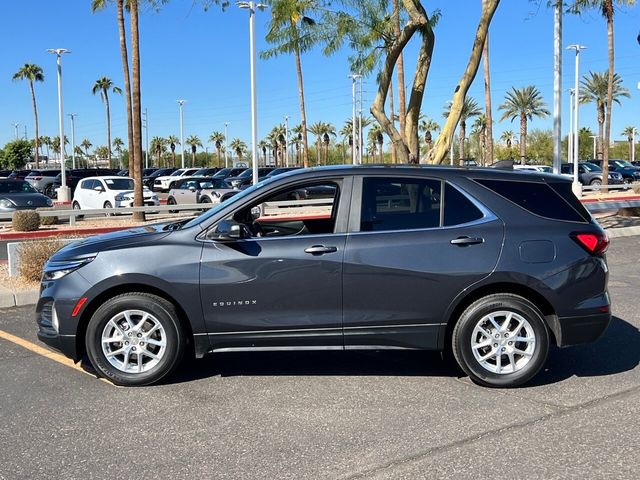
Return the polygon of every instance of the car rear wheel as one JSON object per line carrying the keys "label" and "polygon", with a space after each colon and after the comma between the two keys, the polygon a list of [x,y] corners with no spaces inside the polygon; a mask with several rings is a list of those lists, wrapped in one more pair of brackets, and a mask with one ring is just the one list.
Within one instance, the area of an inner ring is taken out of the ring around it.
{"label": "car rear wheel", "polygon": [[536,306],[524,298],[513,294],[493,294],[480,299],[469,306],[462,314],[453,331],[453,353],[460,366],[475,383],[492,387],[513,387],[526,383],[538,373],[547,359],[549,347],[549,333],[543,316]]}
{"label": "car rear wheel", "polygon": [[[73,210],[81,210],[81,208],[80,204],[76,201],[74,201],[72,205]],[[76,215],[75,218],[77,219],[81,219],[85,217],[82,215]]]}
{"label": "car rear wheel", "polygon": [[[175,199],[173,197],[169,197],[167,200],[167,205],[175,205],[177,204]],[[179,212],[176,210],[168,210],[169,213],[173,214]]]}
{"label": "car rear wheel", "polygon": [[117,385],[130,386],[148,385],[157,382],[172,372],[179,363],[184,351],[185,341],[175,308],[171,303],[160,297],[145,293],[131,293],[117,296],[108,300],[98,308],[89,321],[85,338],[88,357],[97,372]]}
{"label": "car rear wheel", "polygon": [[[106,209],[111,209],[113,208],[112,204],[108,201],[104,203],[103,208]],[[114,214],[108,213],[106,213],[105,216],[111,216]]]}
{"label": "car rear wheel", "polygon": [[600,190],[601,186],[602,183],[600,179],[593,179],[590,183],[590,184],[593,188],[594,191],[596,191]]}

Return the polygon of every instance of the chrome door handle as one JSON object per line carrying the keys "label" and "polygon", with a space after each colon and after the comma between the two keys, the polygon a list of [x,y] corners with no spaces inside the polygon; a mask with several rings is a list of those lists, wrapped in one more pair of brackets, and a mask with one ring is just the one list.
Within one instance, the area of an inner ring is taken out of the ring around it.
{"label": "chrome door handle", "polygon": [[482,238],[470,237],[466,236],[462,236],[457,238],[450,241],[451,244],[464,247],[464,246],[480,244],[484,243],[484,239]]}
{"label": "chrome door handle", "polygon": [[337,252],[337,247],[331,246],[317,245],[312,246],[305,249],[305,253],[311,254],[314,255],[321,255],[329,253],[333,253]]}

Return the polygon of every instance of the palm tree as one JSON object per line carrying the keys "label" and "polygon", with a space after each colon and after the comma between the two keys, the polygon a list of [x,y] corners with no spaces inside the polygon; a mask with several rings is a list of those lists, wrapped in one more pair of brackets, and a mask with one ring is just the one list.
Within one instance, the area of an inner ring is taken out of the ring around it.
{"label": "palm tree", "polygon": [[239,161],[241,161],[244,153],[247,151],[247,146],[244,142],[237,138],[236,138],[231,141],[231,142],[229,146],[235,152],[237,156]]}
{"label": "palm tree", "polygon": [[180,143],[180,139],[173,135],[170,135],[167,139],[171,151],[172,159],[172,167],[176,168],[175,167],[176,163],[176,145]]}
{"label": "palm tree", "polygon": [[119,159],[119,165],[121,169],[123,168],[122,159],[122,152],[124,145],[124,143],[121,138],[117,137],[113,140],[112,144],[114,149],[118,155]]}
{"label": "palm tree", "polygon": [[[608,74],[606,104],[611,106],[614,100],[614,89],[615,81],[614,74],[615,70],[614,53],[614,20],[615,4],[622,6],[633,6],[637,2],[633,0],[575,0],[572,9],[574,12],[579,14],[588,9],[595,8],[599,10],[606,20],[607,24],[608,54]],[[605,120],[605,130],[603,144],[603,184],[606,185],[608,181],[608,173],[609,147],[611,135],[611,108],[609,108]]]}
{"label": "palm tree", "polygon": [[505,130],[500,137],[500,139],[506,146],[509,151],[509,157],[513,159],[512,144],[513,140],[515,136],[514,132],[510,130]]}
{"label": "palm tree", "polygon": [[265,140],[261,140],[258,144],[258,150],[262,152],[263,156],[263,163],[266,167],[267,163],[267,150],[270,144]]}
{"label": "palm tree", "polygon": [[48,136],[41,136],[39,139],[39,143],[47,148],[47,163],[49,162],[50,156],[51,138]]}
{"label": "palm tree", "polygon": [[374,152],[376,149],[379,153],[379,163],[383,163],[383,148],[384,138],[382,129],[377,123],[368,131],[368,139],[370,144],[374,146]]}
{"label": "palm tree", "polygon": [[635,140],[635,136],[637,132],[636,128],[632,126],[627,126],[623,131],[621,135],[626,136],[629,148],[628,155],[630,161],[633,157],[633,153],[632,155],[634,145],[633,145]]}
{"label": "palm tree", "polygon": [[321,161],[321,153],[320,155],[323,130],[323,122],[316,122],[309,127],[309,132],[316,136],[316,165],[320,165]]}
{"label": "palm tree", "polygon": [[426,119],[422,119],[419,125],[419,131],[424,132],[425,138],[424,136],[425,143],[427,147],[427,154],[431,148],[433,139],[432,132],[441,130],[439,124],[433,120],[429,118],[424,118]]}
{"label": "palm tree", "polygon": [[475,120],[472,126],[472,134],[478,135],[480,142],[481,164],[483,167],[486,163],[487,158],[486,154],[487,128],[488,123],[486,114],[480,114]]}
{"label": "palm tree", "polygon": [[89,149],[93,146],[91,142],[88,138],[84,138],[80,144],[84,152],[84,156],[88,156],[89,152]]}
{"label": "palm tree", "polygon": [[274,153],[275,165],[277,168],[278,164],[278,157],[281,156],[282,158],[282,147],[285,142],[285,125],[281,124],[274,127],[273,128],[267,137],[267,138],[271,145]]}
{"label": "palm tree", "polygon": [[[491,91],[489,46],[489,31],[487,31],[487,35],[485,41],[483,51],[483,68],[484,76],[485,98],[485,126],[484,130],[485,142],[481,142],[485,145],[484,150],[483,165],[485,165],[487,161],[493,162],[493,128],[492,106]],[[483,0],[483,7],[486,8],[487,0]]]}
{"label": "palm tree", "polygon": [[295,148],[296,152],[296,165],[300,165],[301,149],[302,137],[302,125],[297,125],[292,128],[293,137],[291,141]]}
{"label": "palm tree", "polygon": [[221,153],[223,145],[225,141],[225,135],[219,131],[215,131],[209,136],[209,141],[214,144],[217,151],[218,167],[221,167]]}
{"label": "palm tree", "polygon": [[[581,104],[592,103],[596,103],[597,121],[598,125],[597,148],[597,159],[603,159],[604,127],[607,114],[610,114],[607,101],[608,91],[608,72],[590,72],[586,74],[581,82],[580,95],[579,99]],[[613,101],[619,105],[622,97],[630,98],[629,90],[622,86],[622,80],[618,74],[614,74],[613,97]]]}
{"label": "palm tree", "polygon": [[500,121],[510,118],[511,122],[517,118],[520,118],[520,161],[523,166],[526,162],[526,148],[527,122],[533,119],[534,117],[543,118],[550,114],[540,92],[536,87],[531,85],[520,89],[512,88],[512,90],[507,92],[505,96],[505,101],[498,109],[504,111]]}
{"label": "palm tree", "polygon": [[107,131],[107,144],[108,152],[107,159],[108,157],[109,168],[112,168],[111,147],[110,117],[109,91],[118,94],[122,94],[122,90],[113,84],[112,80],[107,77],[102,77],[97,80],[93,86],[92,91],[93,95],[100,93],[101,98],[105,105],[106,109]]}
{"label": "palm tree", "polygon": [[335,128],[332,124],[328,123],[321,122],[322,124],[321,133],[322,131],[322,143],[324,147],[325,153],[324,164],[326,165],[328,162],[329,152],[329,148],[331,137],[336,137],[336,132]]}
{"label": "palm tree", "polygon": [[[51,143],[52,149],[54,153],[60,155],[61,151],[60,138],[59,136],[55,136],[57,137],[53,137]],[[69,143],[68,139],[65,134],[64,139],[64,143],[63,148],[66,152],[66,147]],[[58,157],[60,160],[60,156]]]}
{"label": "palm tree", "polygon": [[185,140],[185,144],[187,144],[191,149],[192,157],[191,168],[195,167],[195,163],[196,157],[197,147],[201,147],[202,148],[203,146],[201,141],[197,135],[191,135]]}
{"label": "palm tree", "polygon": [[306,111],[305,106],[303,76],[301,64],[301,54],[312,49],[316,42],[317,38],[315,34],[315,21],[307,15],[315,8],[315,0],[273,0],[271,7],[271,19],[266,37],[267,42],[274,45],[274,47],[261,53],[262,58],[269,58],[285,54],[294,54],[298,80],[299,99],[300,103],[304,167],[309,167]]}
{"label": "palm tree", "polygon": [[167,146],[169,142],[168,139],[156,136],[151,139],[150,146],[150,151],[155,153],[157,156],[157,164],[159,168],[162,164],[162,156],[166,151]]}
{"label": "palm tree", "polygon": [[[482,111],[477,102],[471,97],[465,97],[462,107],[459,124],[460,124],[459,136],[460,140],[459,155],[459,161],[461,166],[463,165],[463,161],[465,158],[465,145],[464,145],[466,137],[466,121],[471,118],[480,115]],[[449,116],[451,109],[451,103],[449,103],[444,113],[445,119]]]}
{"label": "palm tree", "polygon": [[39,143],[40,141],[38,128],[38,115],[36,99],[34,87],[34,82],[44,82],[44,77],[42,68],[34,64],[24,64],[13,76],[13,81],[22,80],[28,80],[32,101],[34,117],[34,125],[35,135],[34,139],[35,149],[35,159],[36,169],[39,168]]}

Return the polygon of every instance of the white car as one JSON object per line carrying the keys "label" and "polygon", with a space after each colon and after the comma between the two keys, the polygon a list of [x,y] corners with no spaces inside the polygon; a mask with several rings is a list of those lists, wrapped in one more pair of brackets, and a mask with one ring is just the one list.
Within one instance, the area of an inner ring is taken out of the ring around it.
{"label": "white car", "polygon": [[[79,182],[75,190],[72,203],[73,209],[88,209],[121,208],[132,207],[134,202],[134,183],[133,179],[129,177],[113,176],[102,176],[85,178]],[[159,197],[145,187],[143,190],[144,206],[159,206]]]}
{"label": "white car", "polygon": [[553,173],[553,170],[551,166],[545,165],[514,165],[513,168],[515,170],[527,171],[536,172],[549,173]]}
{"label": "white car", "polygon": [[165,192],[170,190],[171,183],[185,176],[190,176],[200,169],[194,168],[184,169],[179,169],[175,171],[170,175],[157,177],[154,181],[153,188],[154,191],[161,191]]}

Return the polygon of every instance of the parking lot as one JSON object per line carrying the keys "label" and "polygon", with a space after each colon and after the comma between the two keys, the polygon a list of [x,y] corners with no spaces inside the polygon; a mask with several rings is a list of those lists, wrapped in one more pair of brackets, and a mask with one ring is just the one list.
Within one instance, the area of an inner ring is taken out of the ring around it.
{"label": "parking lot", "polygon": [[[528,387],[510,390],[492,390],[472,385],[450,361],[443,361],[439,354],[415,352],[335,352],[219,354],[183,366],[178,373],[163,385],[133,389],[119,388],[64,365],[0,337],[0,479],[73,478],[263,478],[637,478],[639,469],[640,413],[640,313],[636,306],[640,282],[638,237],[614,239],[608,255],[614,319],[604,338],[592,345],[552,351],[545,370]],[[0,331],[37,344],[31,306],[0,311]]]}

